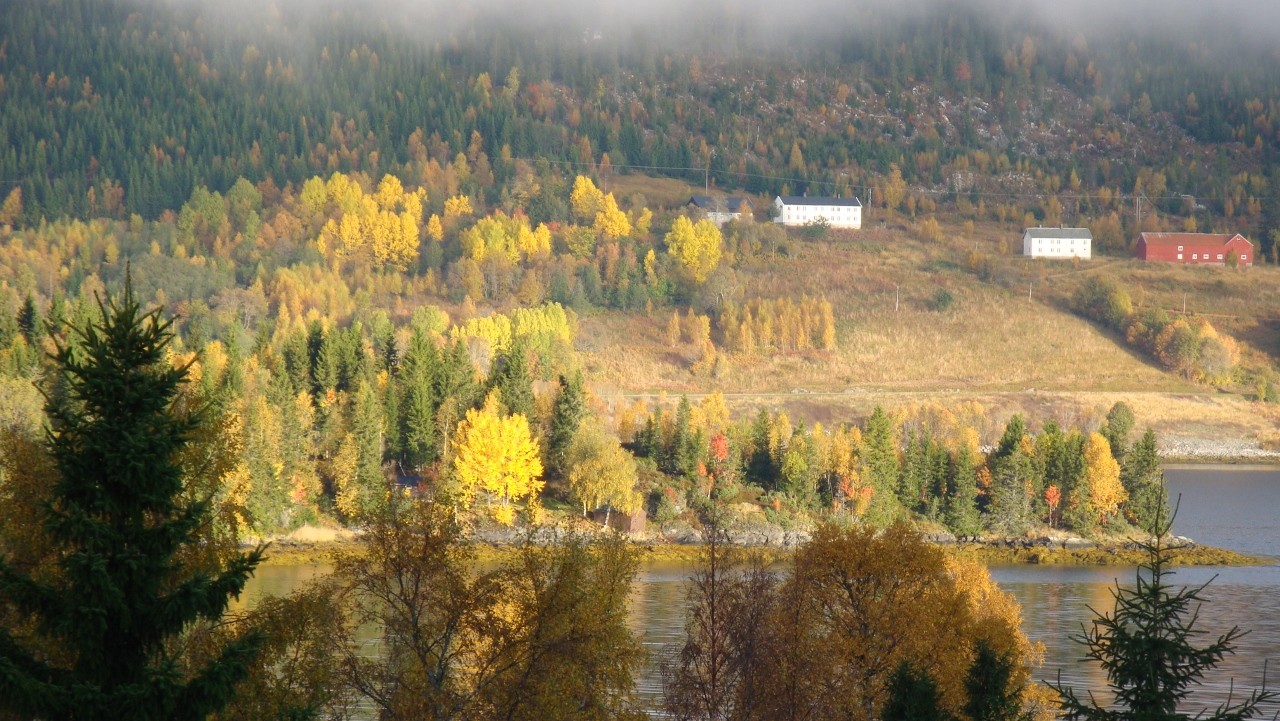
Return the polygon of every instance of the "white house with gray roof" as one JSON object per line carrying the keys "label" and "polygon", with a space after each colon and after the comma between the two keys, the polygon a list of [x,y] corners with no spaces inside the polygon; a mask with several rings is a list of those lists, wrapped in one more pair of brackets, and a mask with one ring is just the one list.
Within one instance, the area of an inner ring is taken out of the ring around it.
{"label": "white house with gray roof", "polygon": [[1091,259],[1092,233],[1086,228],[1054,228],[1034,227],[1025,229],[1023,239],[1023,256],[1035,258],[1052,258],[1067,259],[1072,258]]}
{"label": "white house with gray roof", "polygon": [[861,229],[862,204],[858,198],[825,197],[811,196],[777,196],[773,205],[774,222],[787,226],[801,226],[824,220],[831,228],[844,228]]}

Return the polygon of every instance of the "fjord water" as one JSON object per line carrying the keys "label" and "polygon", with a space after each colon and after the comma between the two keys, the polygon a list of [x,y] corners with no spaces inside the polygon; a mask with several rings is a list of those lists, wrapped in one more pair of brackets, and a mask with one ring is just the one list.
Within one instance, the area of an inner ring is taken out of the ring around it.
{"label": "fjord water", "polygon": [[[1179,567],[1171,579],[1174,584],[1197,585],[1210,581],[1198,627],[1209,633],[1219,634],[1236,625],[1251,632],[1239,641],[1237,655],[1227,658],[1192,697],[1191,709],[1212,708],[1227,699],[1234,679],[1236,693],[1262,685],[1265,659],[1271,659],[1271,686],[1280,686],[1280,468],[1184,466],[1167,469],[1166,476],[1172,498],[1182,497],[1174,532],[1200,543],[1273,559],[1268,565],[1242,567]],[[1136,569],[1126,566],[993,566],[991,575],[1022,604],[1024,628],[1030,637],[1044,645],[1044,664],[1034,673],[1037,680],[1061,680],[1073,687],[1094,689],[1100,701],[1105,701],[1105,677],[1096,664],[1082,663],[1083,647],[1072,640],[1093,617],[1090,607],[1109,613],[1116,582],[1132,587]],[[644,568],[638,580],[634,603],[636,627],[644,633],[646,648],[657,658],[674,653],[683,635],[684,582],[690,570],[687,566],[651,565]],[[640,692],[653,703],[660,702],[661,680],[656,664],[640,683]],[[1265,717],[1270,718],[1279,708],[1272,707]]]}
{"label": "fjord water", "polygon": [[[1251,631],[1239,642],[1237,655],[1227,658],[1194,695],[1192,710],[1215,706],[1227,699],[1234,679],[1236,693],[1262,685],[1265,661],[1270,658],[1272,686],[1280,686],[1280,468],[1200,467],[1187,466],[1166,469],[1171,498],[1182,497],[1175,532],[1195,541],[1272,559],[1271,564],[1243,567],[1179,567],[1171,580],[1176,584],[1198,585],[1212,580],[1198,626],[1208,633],[1222,633],[1235,624]],[[1115,584],[1133,585],[1134,568],[1106,566],[1043,566],[1021,565],[992,567],[992,576],[1022,604],[1025,632],[1045,646],[1044,664],[1035,672],[1035,679],[1063,681],[1078,688],[1092,688],[1105,700],[1105,678],[1095,664],[1082,663],[1083,647],[1072,640],[1093,617],[1089,608],[1110,612]],[[660,660],[676,652],[683,635],[685,583],[692,569],[684,564],[646,564],[639,573],[632,603],[633,621],[653,659],[639,684],[640,695],[654,708],[661,702]],[[248,594],[286,594],[329,569],[312,567],[268,567],[260,570]],[[1271,708],[1267,719],[1280,708]]]}

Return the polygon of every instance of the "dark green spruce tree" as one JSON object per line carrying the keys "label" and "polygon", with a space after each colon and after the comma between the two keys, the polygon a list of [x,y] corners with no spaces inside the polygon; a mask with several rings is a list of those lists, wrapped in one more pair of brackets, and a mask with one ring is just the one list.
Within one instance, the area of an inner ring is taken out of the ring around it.
{"label": "dark green spruce tree", "polygon": [[977,503],[978,489],[976,461],[968,445],[962,444],[951,464],[949,491],[945,501],[944,512],[945,523],[951,531],[959,536],[975,536],[982,531],[982,522]]}
{"label": "dark green spruce tree", "polygon": [[965,682],[967,698],[963,711],[970,721],[1029,721],[1033,716],[1026,711],[1023,702],[1024,690],[1022,686],[1011,683],[1017,662],[1012,656],[999,653],[986,640],[980,640],[975,647],[975,658],[968,671]]}
{"label": "dark green spruce tree", "polygon": [[584,381],[580,372],[569,377],[559,376],[560,390],[553,407],[548,445],[548,459],[549,469],[554,475],[563,476],[566,470],[565,465],[568,449],[581,422],[587,414]]}
{"label": "dark green spruce tree", "polygon": [[1210,713],[1188,713],[1181,709],[1191,690],[1228,655],[1234,652],[1236,641],[1245,633],[1236,626],[1208,644],[1195,643],[1200,632],[1195,628],[1207,583],[1196,587],[1176,587],[1168,583],[1170,552],[1164,542],[1173,524],[1158,517],[1152,526],[1153,540],[1144,544],[1148,559],[1138,569],[1133,588],[1117,588],[1111,592],[1116,603],[1111,615],[1100,615],[1079,639],[1087,647],[1086,658],[1098,662],[1106,674],[1114,699],[1101,705],[1090,692],[1083,697],[1060,681],[1051,685],[1059,694],[1063,718],[1072,721],[1244,721],[1258,715],[1261,707],[1280,698],[1280,694],[1266,689],[1254,690],[1238,701],[1228,700]]}
{"label": "dark green spruce tree", "polygon": [[532,419],[534,408],[534,396],[528,363],[528,357],[524,342],[514,338],[510,347],[495,366],[490,378],[490,387],[500,389],[500,400],[510,414],[520,414]]}
{"label": "dark green spruce tree", "polygon": [[951,721],[951,717],[941,708],[939,691],[935,682],[927,672],[906,661],[902,661],[895,670],[889,681],[886,700],[881,715],[882,721]]}
{"label": "dark green spruce tree", "polygon": [[1156,437],[1153,431],[1148,428],[1140,439],[1134,443],[1121,468],[1121,480],[1128,494],[1125,510],[1126,517],[1139,528],[1150,528],[1157,518],[1170,516],[1167,507],[1163,473],[1159,456]]}
{"label": "dark green spruce tree", "polygon": [[208,502],[183,502],[184,479],[177,459],[201,418],[176,409],[187,370],[167,364],[164,351],[172,338],[171,321],[162,320],[159,309],[143,313],[127,285],[122,297],[105,302],[98,323],[71,328],[71,340],[53,355],[56,370],[46,408],[51,422],[46,444],[56,470],[43,520],[58,568],[31,573],[0,558],[0,600],[33,621],[30,631],[0,628],[0,709],[24,718],[92,720],[99,719],[203,719],[226,704],[261,646],[257,635],[240,636],[205,667],[184,670],[171,642],[196,622],[219,620],[261,559],[262,548],[238,556],[218,572],[187,567],[181,559],[210,512]]}

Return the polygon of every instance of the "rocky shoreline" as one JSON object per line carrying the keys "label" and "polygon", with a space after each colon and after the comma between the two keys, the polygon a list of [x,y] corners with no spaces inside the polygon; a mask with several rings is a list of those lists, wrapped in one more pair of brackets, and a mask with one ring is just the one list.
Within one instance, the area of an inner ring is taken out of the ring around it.
{"label": "rocky shoreline", "polygon": [[1171,435],[1162,437],[1159,447],[1159,455],[1164,463],[1208,463],[1241,464],[1252,463],[1280,465],[1280,450],[1264,449],[1257,439],[1235,439],[1229,440],[1204,438],[1200,437]]}

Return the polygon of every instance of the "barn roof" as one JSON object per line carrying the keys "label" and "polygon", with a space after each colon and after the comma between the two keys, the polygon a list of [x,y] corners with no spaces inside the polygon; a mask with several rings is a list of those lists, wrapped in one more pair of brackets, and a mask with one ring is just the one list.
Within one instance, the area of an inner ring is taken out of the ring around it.
{"label": "barn roof", "polygon": [[1077,239],[1092,240],[1092,235],[1088,228],[1075,228],[1031,227],[1024,231],[1034,239],[1040,238],[1049,239]]}
{"label": "barn roof", "polygon": [[1151,246],[1193,245],[1202,246],[1207,245],[1222,246],[1227,244],[1237,237],[1252,246],[1251,242],[1239,234],[1179,233],[1157,232],[1144,232],[1139,235],[1139,240]]}
{"label": "barn roof", "polygon": [[861,201],[856,197],[848,197],[850,198],[836,197],[806,196],[779,196],[779,200],[785,205],[811,205],[834,206],[862,207]]}

